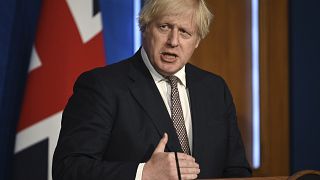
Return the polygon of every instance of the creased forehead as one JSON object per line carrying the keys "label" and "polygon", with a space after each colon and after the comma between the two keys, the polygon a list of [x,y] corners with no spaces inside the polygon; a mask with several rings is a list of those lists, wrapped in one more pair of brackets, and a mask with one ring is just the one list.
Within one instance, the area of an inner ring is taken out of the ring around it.
{"label": "creased forehead", "polygon": [[193,33],[197,32],[197,27],[193,17],[192,11],[190,11],[190,12],[182,14],[174,14],[172,13],[168,15],[160,16],[152,21],[147,25],[147,29],[148,27],[148,26],[154,23],[159,25],[160,24],[166,24],[175,25],[179,28],[183,28],[184,29],[189,31],[187,32]]}

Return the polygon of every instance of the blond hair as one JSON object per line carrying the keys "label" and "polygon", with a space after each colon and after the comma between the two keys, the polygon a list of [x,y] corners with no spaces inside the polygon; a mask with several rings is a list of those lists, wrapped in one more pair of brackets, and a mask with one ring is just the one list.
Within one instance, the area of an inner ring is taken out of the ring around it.
{"label": "blond hair", "polygon": [[207,7],[204,0],[145,0],[143,8],[140,12],[139,19],[139,26],[141,31],[143,32],[148,24],[155,19],[165,15],[172,15],[170,14],[178,15],[184,13],[191,8],[194,10],[194,19],[196,24],[199,37],[202,39],[209,33],[209,28],[212,18],[213,20],[213,15]]}

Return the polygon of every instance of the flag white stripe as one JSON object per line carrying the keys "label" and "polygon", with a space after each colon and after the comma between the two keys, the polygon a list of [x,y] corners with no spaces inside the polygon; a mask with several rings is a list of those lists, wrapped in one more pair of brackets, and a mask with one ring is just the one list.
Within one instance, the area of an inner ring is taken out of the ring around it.
{"label": "flag white stripe", "polygon": [[15,153],[18,153],[27,148],[43,140],[48,139],[49,144],[48,151],[48,180],[52,179],[51,175],[52,159],[54,151],[55,148],[58,140],[59,133],[61,125],[62,111],[59,112],[49,117],[48,117],[37,123],[19,132],[16,137],[15,148]]}
{"label": "flag white stripe", "polygon": [[39,56],[35,47],[35,44],[32,49],[30,62],[29,67],[28,73],[29,71],[29,73],[34,70],[40,67],[41,67],[42,64],[40,60]]}

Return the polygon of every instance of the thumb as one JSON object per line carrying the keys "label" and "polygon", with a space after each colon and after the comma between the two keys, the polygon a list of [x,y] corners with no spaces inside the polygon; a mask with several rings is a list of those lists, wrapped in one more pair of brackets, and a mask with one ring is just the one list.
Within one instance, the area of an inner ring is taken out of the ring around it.
{"label": "thumb", "polygon": [[159,142],[159,143],[155,149],[154,153],[163,152],[164,152],[164,150],[168,140],[168,136],[167,133],[164,133],[163,137],[162,138]]}

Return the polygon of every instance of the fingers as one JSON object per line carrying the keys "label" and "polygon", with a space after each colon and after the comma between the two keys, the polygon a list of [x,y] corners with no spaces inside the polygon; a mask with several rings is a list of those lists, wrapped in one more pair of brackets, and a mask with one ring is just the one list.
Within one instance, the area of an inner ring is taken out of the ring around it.
{"label": "fingers", "polygon": [[200,169],[198,168],[180,168],[180,173],[183,174],[199,174],[200,173]]}
{"label": "fingers", "polygon": [[[195,160],[195,158],[189,155],[182,153],[177,153],[178,160],[180,168],[182,167],[189,168],[198,168],[199,170],[199,165]],[[169,158],[175,161],[175,157],[174,153],[170,153],[171,157]]]}
{"label": "fingers", "polygon": [[194,168],[199,169],[199,164],[193,161],[179,160],[179,164],[180,168]]}
{"label": "fingers", "polygon": [[180,168],[181,179],[196,179],[199,173],[200,173],[200,169],[198,168]]}
{"label": "fingers", "polygon": [[196,164],[195,158],[189,155],[182,153],[178,153],[177,155],[179,163],[181,178],[184,179],[196,179],[198,175],[200,172],[199,164],[197,162]]}
{"label": "fingers", "polygon": [[198,175],[196,174],[182,174],[181,177],[182,180],[192,180],[197,179]]}
{"label": "fingers", "polygon": [[[144,170],[145,171],[144,175],[146,176],[149,174],[158,174],[160,178],[161,176],[167,177],[163,179],[171,179],[173,176],[175,180],[176,179],[178,175],[177,173],[177,169],[175,157],[174,153],[166,153],[164,152],[166,145],[168,141],[168,134],[164,133],[163,137],[162,137],[154,151],[154,152],[151,158],[146,164]],[[200,172],[199,165],[192,156],[182,153],[177,153],[177,156],[179,164],[179,168],[182,180],[183,179],[189,180],[193,179],[196,179],[198,175]],[[149,171],[153,173],[148,173]]]}
{"label": "fingers", "polygon": [[191,156],[184,153],[177,153],[179,161],[182,160],[192,161],[195,162],[195,158]]}
{"label": "fingers", "polygon": [[159,142],[159,143],[155,149],[154,153],[163,152],[164,152],[166,145],[168,141],[168,137],[167,133],[164,133],[164,135],[160,141]]}
{"label": "fingers", "polygon": [[[175,153],[171,152],[164,152],[165,147],[168,141],[168,135],[165,133],[162,139],[161,139],[149,161],[147,161],[144,167],[143,172],[143,179],[155,179],[156,176],[159,179],[178,179],[178,171],[175,157]],[[178,162],[179,164],[179,168],[181,179],[186,180],[196,179],[200,171],[199,166],[193,157],[186,154],[181,153],[177,153]]]}

